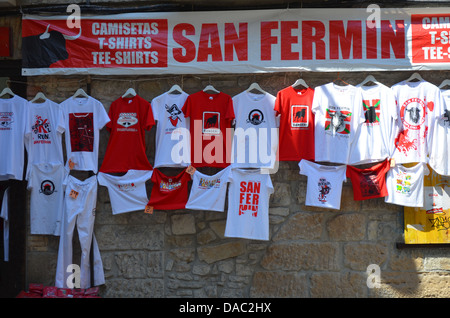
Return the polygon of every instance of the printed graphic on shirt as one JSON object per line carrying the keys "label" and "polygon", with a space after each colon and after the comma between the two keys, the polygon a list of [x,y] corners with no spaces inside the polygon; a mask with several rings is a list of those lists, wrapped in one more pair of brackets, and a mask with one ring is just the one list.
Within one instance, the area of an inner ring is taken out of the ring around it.
{"label": "printed graphic on shirt", "polygon": [[368,197],[376,195],[380,195],[381,187],[375,175],[369,174],[371,175],[361,175],[360,178],[360,185],[361,193],[362,197]]}
{"label": "printed graphic on shirt", "polygon": [[405,129],[418,130],[420,129],[420,125],[425,121],[426,108],[424,107],[429,106],[431,111],[434,107],[433,101],[426,105],[424,101],[419,98],[411,98],[404,102],[400,109],[400,113],[401,119],[405,128]]}
{"label": "printed graphic on shirt", "polygon": [[349,135],[350,133],[351,112],[338,109],[332,110],[334,109],[326,108],[325,125],[325,129],[326,133],[333,135],[337,134],[344,135]]}
{"label": "printed graphic on shirt", "polygon": [[398,193],[405,194],[409,194],[411,191],[411,175],[403,172],[401,172],[396,175],[396,192]]}
{"label": "printed graphic on shirt", "polygon": [[260,191],[261,187],[261,183],[252,181],[247,182],[243,180],[240,184],[239,203],[239,215],[242,215],[248,212],[250,212],[253,217],[257,217],[259,202]]}
{"label": "printed graphic on shirt", "polygon": [[69,113],[69,122],[70,136],[71,148],[72,152],[93,152],[94,139],[93,118],[93,113]]}
{"label": "printed graphic on shirt", "polygon": [[304,105],[292,105],[291,108],[291,127],[294,128],[304,127],[308,127],[309,123],[309,117],[308,106]]}
{"label": "printed graphic on shirt", "polygon": [[160,184],[160,190],[163,191],[167,192],[175,190],[181,187],[182,184],[181,181],[172,182],[172,179],[168,179],[168,181],[161,181]]}
{"label": "printed graphic on shirt", "polygon": [[13,124],[14,120],[14,113],[12,112],[0,112],[0,130],[10,130],[12,129],[11,126]]}
{"label": "printed graphic on shirt", "polygon": [[50,195],[54,193],[54,192],[58,192],[55,189],[54,183],[52,181],[48,180],[44,180],[41,184],[40,188],[39,193],[41,193],[45,195]]}
{"label": "printed graphic on shirt", "polygon": [[171,106],[170,106],[166,104],[165,107],[166,111],[171,115],[168,118],[172,126],[176,127],[178,123],[178,121],[181,122],[183,122],[182,121],[179,115],[183,112],[178,108],[179,107],[175,104],[174,104]]}
{"label": "printed graphic on shirt", "polygon": [[318,184],[318,192],[319,190],[318,200],[323,203],[326,203],[327,201],[327,195],[330,193],[331,189],[331,183],[324,178],[320,178]]}
{"label": "printed graphic on shirt", "polygon": [[218,112],[203,112],[203,128],[202,132],[205,134],[220,134],[220,113]]}
{"label": "printed graphic on shirt", "polygon": [[119,128],[116,130],[121,131],[137,131],[137,129],[133,128],[128,128],[135,125],[138,123],[137,113],[120,113],[118,118],[117,120],[117,124],[125,128]]}
{"label": "printed graphic on shirt", "polygon": [[132,183],[116,184],[116,185],[119,191],[125,192],[134,191],[136,188],[135,184],[131,182]]}
{"label": "printed graphic on shirt", "polygon": [[363,107],[365,118],[365,122],[363,123],[367,126],[371,125],[369,126],[379,125],[380,120],[379,118],[381,110],[380,107],[380,100],[378,99],[374,99],[372,100],[363,100]]}
{"label": "printed graphic on shirt", "polygon": [[248,116],[247,123],[250,123],[254,125],[259,125],[264,122],[264,117],[263,113],[259,110],[257,109],[253,109],[249,114]]}
{"label": "printed graphic on shirt", "polygon": [[201,177],[198,184],[198,188],[203,189],[219,188],[221,183],[221,179],[220,178],[209,180],[202,178]]}
{"label": "printed graphic on shirt", "polygon": [[44,119],[40,116],[36,114],[36,119],[34,124],[31,128],[35,136],[33,143],[35,144],[42,143],[46,143],[50,144],[51,142],[50,137],[51,127],[50,123],[48,119]]}
{"label": "printed graphic on shirt", "polygon": [[443,120],[444,118],[443,125],[444,126],[450,126],[450,111],[446,109],[445,108],[444,113]]}

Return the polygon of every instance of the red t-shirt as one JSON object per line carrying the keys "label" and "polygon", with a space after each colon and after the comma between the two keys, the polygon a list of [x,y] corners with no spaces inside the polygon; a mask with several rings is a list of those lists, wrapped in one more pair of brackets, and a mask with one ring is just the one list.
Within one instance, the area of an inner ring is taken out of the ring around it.
{"label": "red t-shirt", "polygon": [[146,153],[145,134],[145,130],[150,130],[155,123],[150,103],[141,97],[137,95],[131,98],[124,98],[120,97],[111,104],[108,114],[111,120],[106,126],[110,134],[105,155],[99,172],[114,173],[126,172],[131,169],[138,170],[152,170],[152,167],[148,160]]}
{"label": "red t-shirt", "polygon": [[151,206],[155,209],[162,210],[167,210],[184,209],[188,199],[188,183],[191,179],[191,175],[188,174],[185,168],[182,172],[175,176],[165,176],[159,169],[155,168],[151,178],[153,185],[149,200],[146,206]]}
{"label": "red t-shirt", "polygon": [[354,198],[355,201],[359,201],[368,199],[384,197],[388,195],[388,191],[386,185],[385,178],[385,174],[389,171],[390,167],[390,163],[388,159],[373,166],[369,168],[361,169],[348,165],[346,175],[351,179],[353,188]]}
{"label": "red t-shirt", "polygon": [[195,167],[200,167],[207,166],[224,168],[230,164],[230,153],[227,153],[227,149],[231,149],[231,147],[227,147],[227,143],[231,143],[231,136],[227,136],[227,128],[231,128],[232,121],[235,117],[233,108],[232,97],[222,92],[215,94],[210,94],[203,91],[198,92],[190,95],[187,99],[182,109],[185,116],[190,118],[191,150],[191,165]]}
{"label": "red t-shirt", "polygon": [[297,89],[291,86],[278,91],[274,109],[280,117],[279,148],[279,161],[300,161],[303,159],[311,161],[315,161],[314,136],[314,115],[311,110],[314,94],[314,90],[310,88]]}

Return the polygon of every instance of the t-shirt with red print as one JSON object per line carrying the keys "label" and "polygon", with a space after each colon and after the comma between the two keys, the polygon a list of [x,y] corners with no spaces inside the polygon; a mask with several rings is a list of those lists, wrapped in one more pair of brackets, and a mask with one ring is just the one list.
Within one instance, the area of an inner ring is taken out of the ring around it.
{"label": "t-shirt with red print", "polygon": [[185,168],[182,172],[175,176],[168,176],[162,173],[159,169],[155,168],[151,178],[153,185],[149,200],[146,206],[150,206],[158,210],[169,210],[184,209],[188,199],[188,183],[191,179],[191,176],[187,173]]}
{"label": "t-shirt with red print", "polygon": [[138,95],[130,98],[125,98],[121,97],[114,101],[111,105],[108,113],[111,120],[106,126],[110,134],[106,151],[100,170],[100,172],[109,173],[124,173],[130,170],[153,170],[146,155],[145,132],[151,129],[155,124],[150,103]]}
{"label": "t-shirt with red print", "polygon": [[232,121],[235,117],[233,109],[233,105],[231,96],[222,92],[215,94],[210,94],[204,91],[200,91],[190,95],[187,99],[182,109],[185,116],[190,118],[191,150],[191,164],[195,167],[202,167],[206,166],[224,168],[230,164],[230,155],[226,149],[231,149],[231,133],[229,137],[227,133],[227,128],[231,128]]}
{"label": "t-shirt with red print", "polygon": [[310,88],[297,89],[291,86],[282,89],[278,92],[275,104],[275,110],[280,117],[279,152],[279,161],[300,161],[303,159],[314,161],[315,157],[314,138],[314,115],[311,110],[314,94],[314,90]]}
{"label": "t-shirt with red print", "polygon": [[388,191],[386,186],[385,175],[389,171],[390,167],[389,159],[387,159],[382,162],[376,164],[371,167],[363,169],[348,165],[346,175],[351,179],[353,188],[354,200],[358,201],[376,198],[384,197],[388,195]]}

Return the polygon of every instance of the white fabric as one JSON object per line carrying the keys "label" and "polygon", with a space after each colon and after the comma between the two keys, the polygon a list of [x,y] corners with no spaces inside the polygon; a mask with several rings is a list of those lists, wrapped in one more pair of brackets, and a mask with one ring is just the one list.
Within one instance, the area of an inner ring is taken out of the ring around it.
{"label": "white fabric", "polygon": [[355,134],[352,139],[350,147],[349,164],[354,165],[381,161],[390,157],[393,151],[394,147],[393,131],[395,128],[395,123],[397,116],[395,100],[392,90],[388,87],[380,83],[372,86],[358,86],[355,101],[355,108],[360,108],[364,115],[366,120],[358,123],[358,117],[353,116],[352,119],[357,119],[355,123]]}
{"label": "white fabric", "polygon": [[385,202],[410,207],[424,207],[424,176],[429,174],[430,172],[425,163],[418,163],[412,167],[406,167],[401,164],[397,164],[388,171],[386,175],[386,184],[388,191],[388,196],[385,197]]}
{"label": "white fabric", "polygon": [[259,240],[269,240],[269,202],[270,196],[274,191],[270,175],[266,173],[261,173],[260,169],[232,169],[229,178],[228,208],[225,232],[224,237],[235,237]]}
{"label": "white fabric", "polygon": [[151,178],[153,171],[141,170],[129,170],[127,173],[121,176],[117,176],[99,172],[98,177],[98,181],[100,185],[107,187],[112,208],[112,213],[117,214],[145,209],[145,207],[148,202],[148,198],[146,190],[146,181]]}
{"label": "white fabric", "polygon": [[25,149],[24,145],[25,139],[25,129],[27,114],[27,100],[17,95],[8,99],[0,98],[0,143],[1,147],[0,174],[0,180],[6,180],[10,179],[23,180],[24,163],[25,155]]}
{"label": "white fabric", "polygon": [[4,192],[0,212],[0,216],[3,220],[3,233],[4,255],[4,260],[5,262],[9,261],[9,212],[8,208],[9,192],[9,188],[7,188]]}
{"label": "white fabric", "polygon": [[[170,94],[166,92],[154,98],[151,103],[152,110],[155,121],[157,121],[155,145],[155,156],[154,167],[187,167],[190,161],[189,120],[187,120],[182,112],[182,108],[188,96],[185,92],[178,94]],[[176,146],[182,141],[178,140],[182,140],[186,143],[182,150],[186,153],[180,153]]]}
{"label": "white fabric", "polygon": [[62,141],[62,134],[64,131],[64,121],[60,105],[48,99],[41,103],[34,103],[28,102],[28,112],[25,133],[25,144],[28,156],[27,159],[27,176],[30,169],[30,165],[36,163],[47,163],[64,164]]}
{"label": "white fabric", "polygon": [[354,101],[356,89],[353,85],[339,86],[333,83],[329,83],[316,87],[313,102],[312,111],[315,115],[315,161],[320,161],[347,164],[351,139],[354,134],[354,125],[360,123],[365,120],[363,112],[358,107],[354,108]]}
{"label": "white fabric", "polygon": [[[80,288],[88,288],[94,285],[101,285],[105,283],[103,267],[99,249],[93,230],[94,226],[97,195],[97,178],[95,175],[83,181],[77,179],[69,174],[66,180],[65,198],[65,202],[58,254],[56,271],[55,286],[59,288],[68,288],[67,280],[72,273],[71,271],[67,272],[68,266],[73,263],[72,258],[73,247],[72,242],[75,226],[77,226],[81,250],[80,275]],[[90,272],[90,256],[91,242],[93,250],[93,267],[94,279],[92,283]],[[75,199],[70,196],[72,190],[78,192],[78,196]]]}
{"label": "white fabric", "polygon": [[51,235],[59,236],[61,231],[61,222],[64,205],[64,183],[67,173],[62,162],[59,164],[42,163],[30,165],[30,170],[28,173],[28,180],[27,189],[30,190],[30,234]]}
{"label": "white fabric", "polygon": [[305,205],[334,209],[340,209],[342,190],[343,182],[346,181],[346,165],[334,166],[322,165],[306,160],[301,160],[299,164],[300,174],[307,176],[307,185]]}
{"label": "white fabric", "polygon": [[192,184],[187,204],[185,208],[195,210],[203,210],[223,212],[225,203],[228,179],[231,169],[230,165],[229,167],[225,168],[213,175],[207,175],[197,170],[194,173],[192,177]]}
{"label": "white fabric", "polygon": [[392,156],[396,163],[428,162],[428,155],[429,139],[433,134],[433,124],[436,118],[442,117],[444,106],[444,102],[442,96],[438,87],[428,82],[422,80],[415,82],[409,82],[403,81],[392,86],[393,91],[396,99],[398,116],[397,121],[398,133],[395,141],[396,147]]}
{"label": "white fabric", "polygon": [[278,136],[276,114],[274,109],[276,97],[268,93],[262,94],[256,94],[245,91],[232,98],[235,117],[235,128],[232,145],[232,161],[231,166],[234,168],[258,168],[273,169],[277,158]]}
{"label": "white fabric", "polygon": [[429,157],[429,164],[431,168],[439,174],[449,176],[450,174],[450,112],[450,90],[443,90],[442,93],[443,101],[444,99],[445,110],[443,115],[435,119],[433,133],[430,138]]}
{"label": "white fabric", "polygon": [[[73,170],[79,170],[92,171],[97,174],[98,168],[98,152],[100,135],[100,131],[110,120],[106,111],[101,102],[90,96],[87,98],[83,97],[79,98],[70,97],[60,104],[64,116],[65,138],[67,158],[66,169],[69,170],[69,159],[75,164]],[[72,148],[71,141],[75,143],[75,147]],[[89,149],[80,151],[81,147]],[[71,122],[73,126],[71,130]],[[80,137],[78,139],[73,137]]]}

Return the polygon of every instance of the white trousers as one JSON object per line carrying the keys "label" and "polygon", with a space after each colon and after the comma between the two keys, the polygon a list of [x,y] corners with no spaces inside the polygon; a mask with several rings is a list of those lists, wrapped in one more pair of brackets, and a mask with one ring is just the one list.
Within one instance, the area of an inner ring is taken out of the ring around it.
{"label": "white trousers", "polygon": [[[97,242],[93,233],[97,195],[97,178],[95,175],[83,181],[81,181],[70,175],[67,176],[64,203],[64,210],[61,230],[55,281],[55,286],[59,288],[87,288],[104,284],[105,282],[102,262]],[[72,243],[75,226],[77,226],[81,250],[81,255],[79,277],[77,275],[76,268],[72,265],[73,247]],[[93,269],[94,279],[91,283],[90,266],[90,255],[91,243],[93,250]],[[79,280],[79,286],[77,286],[77,277]]]}

